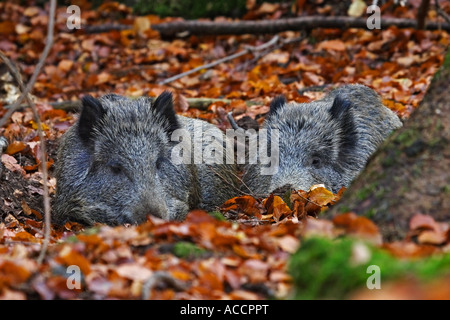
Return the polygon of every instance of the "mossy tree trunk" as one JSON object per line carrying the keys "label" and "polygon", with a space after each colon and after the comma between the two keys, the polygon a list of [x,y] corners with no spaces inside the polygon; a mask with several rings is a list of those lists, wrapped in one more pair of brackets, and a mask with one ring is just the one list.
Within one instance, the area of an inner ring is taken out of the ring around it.
{"label": "mossy tree trunk", "polygon": [[393,134],[374,155],[369,162],[367,167],[359,177],[348,189],[341,200],[327,215],[350,211],[369,217],[379,226],[385,240],[391,240],[403,238],[408,231],[410,218],[417,213],[432,215],[437,221],[450,221],[450,70],[450,51],[445,58],[444,64],[434,77],[422,103],[406,122],[404,126]]}

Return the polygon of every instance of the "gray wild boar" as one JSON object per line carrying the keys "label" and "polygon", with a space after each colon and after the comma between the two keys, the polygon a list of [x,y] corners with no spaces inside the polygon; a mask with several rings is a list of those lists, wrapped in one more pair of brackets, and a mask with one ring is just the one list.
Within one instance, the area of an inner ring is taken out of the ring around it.
{"label": "gray wild boar", "polygon": [[[274,130],[278,130],[279,139],[278,150],[279,163],[277,172],[270,175],[261,175],[261,169],[265,166],[259,162],[253,165],[246,165],[243,180],[242,189],[257,195],[266,195],[276,190],[283,190],[287,188],[308,190],[313,184],[324,184],[326,188],[336,193],[343,186],[348,186],[358,175],[365,166],[370,156],[390,133],[403,125],[397,115],[382,104],[380,97],[374,90],[362,85],[347,85],[334,90],[323,99],[309,103],[287,103],[283,97],[277,97],[272,101],[269,112],[262,127],[267,130],[269,136],[274,136]],[[273,139],[268,143],[277,143]]]}
{"label": "gray wild boar", "polygon": [[[56,172],[57,184],[53,218],[55,223],[62,224],[69,220],[88,225],[98,222],[113,225],[128,223],[133,224],[145,221],[147,215],[151,214],[167,220],[183,220],[190,209],[198,208],[212,210],[234,196],[238,185],[234,164],[227,164],[224,159],[214,162],[204,161],[198,154],[193,158],[188,157],[195,147],[200,154],[207,148],[218,151],[217,157],[225,157],[223,134],[219,129],[205,121],[178,116],[174,112],[171,92],[164,92],[152,104],[149,98],[129,99],[112,93],[97,99],[89,96],[82,99],[82,111],[76,124],[67,131],[60,142]],[[176,160],[174,151],[182,143],[188,147],[178,155],[181,160]]]}

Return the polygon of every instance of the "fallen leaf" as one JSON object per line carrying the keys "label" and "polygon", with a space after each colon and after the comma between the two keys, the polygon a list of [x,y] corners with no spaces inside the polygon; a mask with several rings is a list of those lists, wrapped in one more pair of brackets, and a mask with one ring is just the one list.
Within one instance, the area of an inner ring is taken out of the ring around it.
{"label": "fallen leaf", "polygon": [[61,250],[58,257],[62,262],[68,266],[73,265],[75,265],[79,267],[82,272],[86,275],[90,274],[91,269],[90,265],[90,261],[85,257],[71,248],[70,246],[66,244]]}
{"label": "fallen leaf", "polygon": [[366,9],[367,6],[363,0],[353,0],[347,12],[348,15],[352,17],[359,17],[363,15],[365,13]]}
{"label": "fallen leaf", "polygon": [[115,268],[115,271],[121,276],[128,279],[132,280],[143,281],[148,280],[153,273],[150,269],[147,268],[140,265],[134,264],[124,264]]}
{"label": "fallen leaf", "polygon": [[285,202],[278,196],[274,196],[273,194],[269,196],[264,203],[264,205],[269,215],[273,215],[274,220],[277,222],[284,218],[285,217],[291,215],[292,212]]}
{"label": "fallen leaf", "polygon": [[28,145],[25,143],[21,141],[13,141],[13,142],[9,144],[5,152],[5,153],[9,155],[13,155],[22,151],[26,149]]}
{"label": "fallen leaf", "polygon": [[320,43],[319,42],[318,49],[321,50],[329,50],[340,51],[344,51],[346,50],[346,46],[344,42],[340,40],[327,40],[329,41],[324,41]]}

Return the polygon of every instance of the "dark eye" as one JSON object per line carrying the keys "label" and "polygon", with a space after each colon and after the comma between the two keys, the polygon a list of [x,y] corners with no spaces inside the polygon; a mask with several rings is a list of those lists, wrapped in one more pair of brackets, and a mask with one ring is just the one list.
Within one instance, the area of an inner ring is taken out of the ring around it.
{"label": "dark eye", "polygon": [[165,165],[169,164],[171,162],[165,157],[159,157],[156,162],[156,168],[159,170]]}
{"label": "dark eye", "polygon": [[108,166],[113,174],[120,174],[124,171],[123,167],[119,162],[115,161],[110,161],[112,162],[108,162]]}
{"label": "dark eye", "polygon": [[313,156],[311,159],[311,165],[316,168],[320,168],[320,167],[322,163],[321,159],[317,156]]}

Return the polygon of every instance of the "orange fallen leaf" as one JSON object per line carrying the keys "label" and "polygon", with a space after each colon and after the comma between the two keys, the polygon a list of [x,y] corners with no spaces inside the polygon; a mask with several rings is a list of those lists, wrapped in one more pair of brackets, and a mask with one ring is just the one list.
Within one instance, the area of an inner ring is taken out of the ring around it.
{"label": "orange fallen leaf", "polygon": [[251,196],[247,195],[243,195],[245,196],[236,197],[229,200],[224,203],[221,209],[222,210],[226,211],[233,210],[239,210],[246,214],[250,216],[255,216],[259,218],[260,218],[261,215],[260,210],[260,205],[256,199]]}
{"label": "orange fallen leaf", "polygon": [[239,256],[243,258],[248,258],[259,259],[262,257],[254,251],[253,253],[251,249],[252,248],[237,244],[234,244],[232,247],[233,251]]}
{"label": "orange fallen leaf", "polygon": [[[30,122],[29,122],[34,130],[37,130],[38,129],[38,125],[34,120],[30,120]],[[41,122],[41,124],[42,130],[47,131],[49,130],[49,128],[46,124]]]}
{"label": "orange fallen leaf", "polygon": [[411,242],[403,241],[397,241],[390,243],[384,243],[383,248],[388,250],[391,253],[397,257],[402,258],[411,258],[424,257],[429,256],[437,252],[437,247],[430,245],[419,245],[415,243]]}
{"label": "orange fallen leaf", "polygon": [[79,267],[82,272],[86,275],[90,273],[91,269],[90,265],[90,261],[85,257],[76,251],[71,248],[71,247],[67,245],[63,247],[63,248],[60,252],[60,253],[58,257],[62,262],[68,266],[73,265],[75,265]]}
{"label": "orange fallen leaf", "polygon": [[0,279],[3,279],[0,282],[0,291],[4,284],[10,285],[13,284],[19,284],[24,282],[30,277],[31,273],[29,270],[24,267],[19,265],[14,262],[8,260],[4,260],[0,265]]}
{"label": "orange fallen leaf", "polygon": [[66,72],[70,71],[73,65],[73,61],[72,60],[64,59],[60,61],[58,65],[58,68],[63,71]]}
{"label": "orange fallen leaf", "polygon": [[419,243],[424,244],[428,244],[439,245],[445,243],[447,239],[447,235],[443,232],[438,232],[441,230],[432,230],[434,231],[429,230],[425,230],[418,235],[417,240]]}
{"label": "orange fallen leaf", "polygon": [[313,202],[317,205],[323,207],[321,206],[325,206],[329,204],[335,199],[335,195],[330,191],[325,188],[325,187],[320,186],[318,187],[312,188],[308,193],[308,199]]}
{"label": "orange fallen leaf", "polygon": [[11,239],[15,241],[30,242],[39,242],[33,235],[25,231],[20,231],[22,232],[19,232]]}
{"label": "orange fallen leaf", "polygon": [[359,216],[352,212],[348,212],[350,213],[341,214],[334,217],[332,221],[335,226],[340,227],[344,229],[346,234],[354,235],[358,235],[359,237],[363,237],[376,243],[381,245],[382,238],[378,228],[371,220],[365,217]]}
{"label": "orange fallen leaf", "polygon": [[5,152],[5,153],[9,155],[13,155],[22,151],[26,149],[28,146],[27,144],[21,141],[14,141],[10,144],[9,144]]}
{"label": "orange fallen leaf", "polygon": [[267,213],[273,215],[274,220],[277,222],[283,218],[284,217],[291,215],[292,212],[285,202],[279,196],[275,196],[272,194],[265,200],[264,205],[267,211]]}
{"label": "orange fallen leaf", "polygon": [[346,47],[345,43],[343,41],[339,40],[327,40],[329,41],[324,41],[320,43],[319,42],[318,49],[323,50],[330,50],[341,51],[345,51]]}
{"label": "orange fallen leaf", "polygon": [[307,192],[306,192],[302,190],[297,190],[299,191],[294,191],[291,193],[290,200],[293,210],[293,215],[297,217],[300,220],[305,218],[307,213],[305,209],[305,207],[308,201],[307,198]]}

